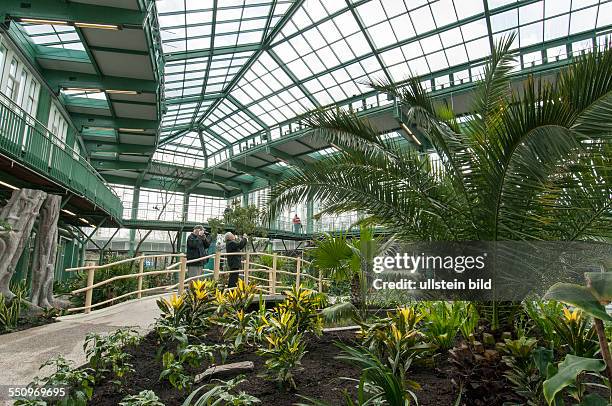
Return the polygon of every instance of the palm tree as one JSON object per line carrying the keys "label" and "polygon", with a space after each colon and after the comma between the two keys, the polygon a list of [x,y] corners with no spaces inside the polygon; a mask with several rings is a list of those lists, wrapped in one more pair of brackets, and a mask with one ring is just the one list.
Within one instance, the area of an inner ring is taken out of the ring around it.
{"label": "palm tree", "polygon": [[471,115],[458,118],[449,106],[434,102],[421,86],[419,78],[410,78],[402,88],[387,82],[372,83],[372,87],[397,99],[414,130],[431,149],[425,152],[408,147],[400,137],[390,138],[381,133],[368,121],[357,117],[353,112],[325,111],[313,115],[308,124],[316,135],[337,146],[340,151],[305,168],[293,168],[291,174],[273,187],[269,211],[273,215],[282,208],[309,199],[321,201],[323,208],[319,215],[358,211],[366,216],[362,222],[382,226],[398,239],[406,241],[437,241],[564,240],[609,241],[612,234],[612,51],[609,47],[576,57],[573,64],[559,72],[554,82],[545,82],[529,76],[519,91],[512,91],[510,75],[515,58],[509,50],[515,36],[511,35],[500,40],[493,50],[482,79],[475,92]]}
{"label": "palm tree", "polygon": [[293,168],[291,175],[274,186],[269,209],[272,216],[282,208],[309,199],[318,200],[324,205],[321,214],[334,214],[355,210],[365,214],[367,222],[382,226],[399,238],[410,241],[525,240],[604,240],[612,237],[612,143],[612,51],[607,47],[576,58],[574,63],[559,73],[554,84],[529,78],[518,92],[510,90],[510,74],[515,57],[508,51],[515,35],[503,39],[496,45],[474,96],[473,114],[459,120],[448,106],[436,104],[421,86],[418,78],[411,78],[401,89],[387,82],[373,83],[372,87],[399,99],[405,115],[431,149],[430,155],[405,146],[405,142],[381,134],[369,121],[358,118],[353,112],[325,111],[314,115],[308,122],[314,133],[339,147],[340,151],[305,168]]}
{"label": "palm tree", "polygon": [[315,247],[308,252],[312,259],[312,265],[320,271],[326,273],[333,279],[339,281],[350,281],[350,302],[336,304],[324,310],[324,315],[329,319],[334,320],[350,316],[356,316],[364,321],[366,317],[366,310],[367,275],[371,272],[374,256],[384,255],[394,250],[396,241],[392,238],[382,241],[374,236],[374,230],[361,225],[359,236],[351,238],[347,233],[332,234],[324,233],[321,238],[315,241]]}

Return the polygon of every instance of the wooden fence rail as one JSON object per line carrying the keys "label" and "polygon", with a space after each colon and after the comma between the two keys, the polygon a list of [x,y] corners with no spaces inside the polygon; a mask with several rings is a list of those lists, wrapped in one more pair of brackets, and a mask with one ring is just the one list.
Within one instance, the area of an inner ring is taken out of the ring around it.
{"label": "wooden fence rail", "polygon": [[[177,291],[180,295],[192,280],[208,276],[217,281],[223,275],[228,275],[232,273],[241,273],[246,283],[254,282],[261,293],[273,295],[280,293],[278,289],[287,289],[288,285],[280,285],[278,277],[284,275],[294,278],[297,287],[307,279],[313,281],[318,291],[322,293],[324,280],[320,271],[316,271],[316,275],[304,271],[313,264],[299,257],[293,257],[263,252],[227,253],[215,252],[217,253],[191,260],[187,260],[185,254],[145,255],[118,261],[109,264],[86,266],[66,269],[67,272],[87,271],[86,286],[71,292],[73,295],[85,293],[85,306],[71,308],[67,311],[90,313],[92,309],[135,295],[136,298],[141,298],[143,293]],[[93,290],[120,280],[137,279],[137,287],[134,291],[97,303],[93,304]],[[114,276],[102,281],[95,283],[95,272],[125,263],[138,264],[138,273]],[[156,275],[172,275],[178,273],[178,283],[168,285],[151,287],[143,289],[145,278]],[[162,270],[145,271],[145,261],[158,258],[177,258],[176,262],[172,263]],[[194,276],[187,278],[187,269],[189,264],[198,263],[205,260],[213,260],[213,270],[203,269],[201,275]],[[222,263],[227,257],[237,255],[243,256],[241,269],[232,271],[223,269]],[[295,271],[290,271],[279,269],[278,262],[279,258],[295,264]],[[272,257],[272,266],[267,266],[253,261],[257,257],[267,257]],[[267,274],[266,278],[261,276]],[[256,277],[253,273],[257,273]]]}

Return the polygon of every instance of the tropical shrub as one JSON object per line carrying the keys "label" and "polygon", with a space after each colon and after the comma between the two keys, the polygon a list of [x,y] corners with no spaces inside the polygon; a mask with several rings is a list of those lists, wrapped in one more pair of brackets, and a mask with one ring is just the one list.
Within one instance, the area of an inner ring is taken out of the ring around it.
{"label": "tropical shrub", "polygon": [[193,383],[193,377],[187,372],[183,363],[171,352],[167,352],[163,354],[162,361],[163,369],[159,377],[160,381],[166,380],[174,387],[179,390],[184,390],[190,388]]}
{"label": "tropical shrub", "polygon": [[542,347],[537,348],[537,339],[523,336],[515,340],[505,339],[504,351],[507,355],[502,356],[502,361],[509,369],[503,374],[508,380],[517,394],[524,398],[527,404],[531,406],[538,406],[542,404],[544,400],[543,391],[543,384],[548,372],[549,364],[553,362],[553,351]]}
{"label": "tropical shrub", "polygon": [[433,301],[431,302],[425,302],[422,306],[425,322],[423,331],[429,341],[437,345],[440,349],[447,350],[453,347],[455,342],[455,338],[460,328],[464,321],[462,308],[466,305],[461,302],[456,302],[450,303],[443,301]]}
{"label": "tropical shrub", "polygon": [[[602,360],[575,356],[571,354],[566,355],[565,359],[559,364],[557,371],[549,371],[548,378],[543,385],[544,395],[549,405],[556,404],[564,391],[580,402],[588,401],[592,404],[605,404],[606,400],[595,393],[585,394],[586,384],[582,378],[586,376],[592,376],[585,373],[592,373],[596,375],[605,371],[605,381],[607,381],[608,397],[610,397],[610,384],[612,380],[612,357],[610,353],[610,345],[607,339],[604,326],[604,321],[611,322],[612,318],[607,312],[604,306],[612,301],[612,273],[606,272],[586,272],[585,276],[587,283],[586,287],[574,284],[564,283],[557,283],[549,289],[544,298],[558,301],[574,307],[593,317],[593,322],[598,338]],[[571,312],[569,318],[573,318]]]}
{"label": "tropical shrub", "polygon": [[[196,389],[187,397],[182,406],[207,406],[211,405],[228,406],[248,406],[256,403],[260,403],[259,399],[246,393],[241,391],[236,394],[234,388],[245,381],[244,375],[240,375],[226,382],[217,380],[210,384],[204,385]],[[200,395],[201,391],[208,389],[208,390]]]}
{"label": "tropical shrub", "polygon": [[414,307],[399,308],[395,313],[389,312],[386,318],[380,318],[371,323],[361,323],[361,329],[359,333],[363,346],[373,353],[387,365],[399,379],[405,380],[407,372],[414,360],[419,359],[433,350],[436,346],[424,342],[424,335],[416,329],[416,325],[420,322],[423,317]]}
{"label": "tropical shrub", "polygon": [[[61,356],[49,360],[41,366],[41,368],[49,366],[55,369],[49,376],[42,378],[36,377],[33,382],[29,387],[38,388],[64,388],[67,395],[57,402],[57,406],[86,406],[93,394],[93,387],[95,383],[94,371],[90,368],[79,368],[73,369],[70,362]],[[43,399],[36,399],[32,400],[20,399],[15,402],[15,405],[25,405],[29,404],[33,401],[39,404],[46,404]]]}
{"label": "tropical shrub", "polygon": [[326,306],[327,302],[325,295],[309,289],[304,288],[300,285],[299,287],[293,286],[291,290],[285,291],[285,300],[276,306],[280,309],[284,310],[294,315],[296,320],[296,328],[299,333],[305,333],[309,332],[319,336],[322,332],[323,324],[319,311]]}
{"label": "tropical shrub", "polygon": [[301,365],[301,360],[306,353],[305,346],[303,339],[303,334],[298,332],[298,328],[296,316],[285,309],[278,308],[268,316],[262,318],[263,337],[267,346],[263,346],[258,350],[258,354],[267,358],[265,365],[269,372],[273,375],[273,379],[278,382],[280,386],[288,386],[292,388],[296,388],[295,380],[293,379],[295,370]]}
{"label": "tropical shrub", "polygon": [[90,366],[94,369],[97,376],[105,376],[107,372],[112,373],[116,383],[121,385],[126,374],[134,371],[133,366],[128,362],[133,356],[123,351],[126,346],[135,345],[140,342],[141,338],[137,331],[130,329],[119,329],[107,335],[103,335],[96,333],[88,333],[83,347]]}
{"label": "tropical shrub", "polygon": [[173,295],[167,299],[162,298],[157,300],[157,304],[162,313],[157,323],[177,327],[184,326],[189,334],[198,335],[203,333],[211,324],[211,317],[215,312],[217,308],[215,304],[215,297],[217,290],[217,286],[215,281],[205,280],[194,280],[181,296]]}
{"label": "tropical shrub", "polygon": [[164,406],[163,402],[160,402],[159,398],[153,391],[149,390],[142,390],[139,394],[135,395],[129,395],[123,398],[119,404],[119,406]]}
{"label": "tropical shrub", "polygon": [[0,332],[9,332],[14,330],[17,326],[18,321],[20,317],[21,311],[21,300],[20,296],[16,295],[9,303],[4,296],[0,293]]}
{"label": "tropical shrub", "polygon": [[[362,374],[359,381],[357,399],[356,403],[348,393],[344,394],[346,406],[392,405],[397,406],[410,406],[412,399],[418,404],[417,398],[413,390],[420,389],[420,385],[415,381],[401,379],[371,351],[362,347],[350,347],[337,342],[337,345],[343,351],[336,359],[350,363],[362,369]],[[331,406],[324,401],[312,399],[297,395],[310,402],[306,404],[300,403],[299,406]]]}

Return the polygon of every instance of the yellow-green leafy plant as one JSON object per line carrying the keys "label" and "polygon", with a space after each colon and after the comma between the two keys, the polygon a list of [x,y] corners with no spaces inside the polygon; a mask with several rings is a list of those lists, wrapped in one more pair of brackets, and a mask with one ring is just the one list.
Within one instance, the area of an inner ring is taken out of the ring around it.
{"label": "yellow-green leafy plant", "polygon": [[278,308],[267,317],[262,317],[262,329],[264,332],[263,337],[265,341],[264,345],[258,350],[258,354],[267,358],[265,363],[266,367],[276,381],[282,386],[286,386],[296,389],[296,384],[294,378],[294,372],[298,369],[301,364],[301,360],[306,352],[302,334],[298,332],[297,320],[294,314],[287,310],[282,308]]}
{"label": "yellow-green leafy plant", "polygon": [[248,308],[252,305],[257,288],[255,284],[246,284],[243,280],[239,279],[236,289],[230,289],[225,291],[217,290],[215,300],[218,307],[215,323],[221,326],[223,330],[223,338],[226,340],[233,340],[235,349],[238,351],[248,340],[248,328],[254,315],[253,312],[248,312]]}
{"label": "yellow-green leafy plant", "polygon": [[423,319],[423,315],[414,307],[402,307],[393,312],[388,312],[387,317],[376,320],[372,323],[361,323],[361,328],[359,335],[362,340],[362,344],[387,364],[399,379],[405,380],[407,372],[413,362],[429,353],[435,349],[435,345],[425,342],[423,334],[416,329],[416,325]]}
{"label": "yellow-green leafy plant", "polygon": [[462,313],[462,309],[464,305],[462,302],[456,302],[450,303],[441,301],[435,302],[427,302],[422,307],[424,315],[425,326],[423,331],[429,341],[437,345],[441,350],[447,350],[453,347],[455,342],[455,338],[463,322]]}
{"label": "yellow-green leafy plant", "polygon": [[277,306],[277,307],[293,314],[296,320],[296,327],[299,333],[305,333],[309,332],[318,335],[322,334],[323,322],[319,312],[326,306],[327,302],[326,296],[310,289],[306,289],[300,285],[299,287],[293,286],[291,290],[284,292],[285,296],[285,300]]}
{"label": "yellow-green leafy plant", "polygon": [[159,323],[176,327],[181,326],[183,322],[185,310],[185,302],[184,295],[178,295],[174,294],[168,298],[161,298],[156,301],[158,307],[161,311],[161,315],[158,321]]}

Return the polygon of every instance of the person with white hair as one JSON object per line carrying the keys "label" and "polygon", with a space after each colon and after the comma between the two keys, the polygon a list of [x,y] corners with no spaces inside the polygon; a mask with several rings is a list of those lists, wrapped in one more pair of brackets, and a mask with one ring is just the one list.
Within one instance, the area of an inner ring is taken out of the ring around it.
{"label": "person with white hair", "polygon": [[[236,241],[236,236],[230,232],[225,233],[226,250],[227,254],[241,252],[245,247],[248,239],[245,233],[240,240],[241,241]],[[237,271],[241,269],[241,265],[242,255],[228,255],[227,258],[227,264],[230,271]],[[239,275],[238,271],[230,274],[228,284],[228,288],[236,287],[238,281]]]}

